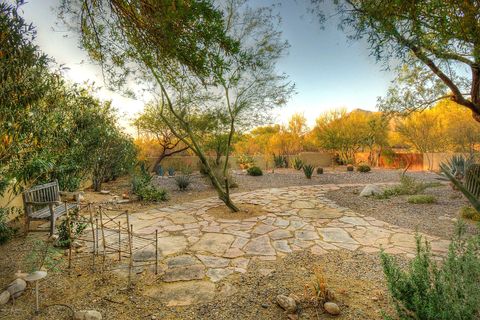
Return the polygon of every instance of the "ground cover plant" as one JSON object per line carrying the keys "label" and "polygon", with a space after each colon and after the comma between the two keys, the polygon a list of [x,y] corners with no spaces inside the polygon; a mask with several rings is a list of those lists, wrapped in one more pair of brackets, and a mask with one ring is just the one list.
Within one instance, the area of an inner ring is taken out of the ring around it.
{"label": "ground cover plant", "polygon": [[247,169],[247,174],[251,176],[262,176],[263,174],[261,168],[254,166],[251,167]]}
{"label": "ground cover plant", "polygon": [[413,195],[411,196],[407,199],[408,203],[417,204],[427,204],[436,203],[437,201],[436,197],[431,195],[425,195],[422,194],[418,195]]}
{"label": "ground cover plant", "polygon": [[382,194],[376,196],[376,198],[383,199],[387,199],[393,196],[408,195],[415,195],[421,192],[430,187],[435,187],[441,184],[434,182],[425,182],[419,181],[412,177],[407,175],[401,175],[400,180],[400,184],[388,188],[384,190]]}

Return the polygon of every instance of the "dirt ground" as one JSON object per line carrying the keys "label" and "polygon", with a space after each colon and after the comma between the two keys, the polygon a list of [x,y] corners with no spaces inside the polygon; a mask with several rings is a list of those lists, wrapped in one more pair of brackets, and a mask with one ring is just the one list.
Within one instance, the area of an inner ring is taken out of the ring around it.
{"label": "dirt ground", "polygon": [[[49,270],[49,275],[42,283],[40,292],[42,308],[39,315],[33,314],[34,293],[30,286],[15,303],[0,306],[0,319],[70,319],[70,310],[95,309],[101,311],[105,319],[288,319],[283,311],[274,301],[276,295],[294,293],[299,299],[300,310],[297,319],[332,319],[313,304],[308,286],[312,281],[315,268],[323,270],[328,285],[334,292],[343,313],[337,319],[382,319],[381,311],[392,312],[378,255],[344,251],[333,252],[323,256],[316,256],[308,252],[298,252],[287,255],[280,261],[254,261],[246,274],[237,274],[227,279],[217,290],[216,299],[212,302],[182,307],[166,307],[161,300],[142,294],[158,280],[151,272],[134,275],[134,287],[128,290],[125,275],[112,272],[91,272],[89,260],[75,261],[73,268],[68,271],[63,250],[57,249],[52,262],[57,263],[56,270]],[[420,231],[444,237],[451,232],[458,209],[467,203],[463,198],[455,196],[448,186],[426,190],[438,197],[439,203],[430,205],[409,205],[402,196],[386,200],[366,199],[359,200],[356,188],[346,188],[329,193],[328,196],[342,206],[349,207],[361,214],[369,215],[381,220],[407,227],[418,227]],[[286,169],[266,173],[261,177],[250,177],[239,171],[234,177],[239,186],[231,192],[240,192],[264,188],[301,185],[352,183],[394,182],[399,180],[399,170],[374,170],[370,173],[348,173],[339,168],[329,169],[322,175],[316,175],[310,180],[306,179],[302,172]],[[196,175],[190,190],[177,192],[173,178],[159,178],[156,183],[169,192],[169,201],[159,203],[149,203],[135,202],[123,204],[115,204],[111,202],[116,194],[121,199],[122,193],[129,188],[130,181],[127,177],[105,185],[103,189],[111,191],[108,195],[85,191],[85,200],[101,205],[139,212],[155,207],[168,206],[216,195],[214,191],[203,177]],[[30,233],[27,238],[19,235],[0,248],[0,288],[4,287],[14,279],[14,273],[18,270],[26,271],[32,259],[32,244],[35,239],[47,239],[46,233]],[[433,181],[438,177],[431,173],[418,172],[411,174],[422,180]],[[398,258],[403,265],[407,264],[406,258]]]}

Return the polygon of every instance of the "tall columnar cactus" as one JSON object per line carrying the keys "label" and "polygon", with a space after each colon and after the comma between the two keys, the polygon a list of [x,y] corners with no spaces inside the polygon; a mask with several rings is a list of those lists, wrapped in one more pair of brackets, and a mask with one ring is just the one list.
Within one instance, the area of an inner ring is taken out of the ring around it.
{"label": "tall columnar cactus", "polygon": [[449,166],[443,162],[440,166],[442,171],[449,179],[453,183],[457,189],[461,191],[477,211],[480,212],[480,164],[472,164],[467,168],[465,178],[465,182],[463,183],[454,176],[451,171]]}

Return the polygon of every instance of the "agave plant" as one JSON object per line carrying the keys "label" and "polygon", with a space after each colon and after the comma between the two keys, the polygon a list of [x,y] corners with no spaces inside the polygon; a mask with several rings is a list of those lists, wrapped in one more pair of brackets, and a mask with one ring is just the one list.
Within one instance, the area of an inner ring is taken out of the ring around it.
{"label": "agave plant", "polygon": [[456,189],[460,190],[478,212],[480,212],[480,164],[470,164],[466,170],[465,173],[464,183],[460,180],[452,173],[451,168],[447,163],[441,163],[440,166],[441,171],[445,174],[454,185]]}
{"label": "agave plant", "polygon": [[294,169],[299,170],[301,170],[303,166],[304,165],[302,160],[300,158],[296,157],[293,160],[293,165]]}
{"label": "agave plant", "polygon": [[470,165],[474,163],[473,157],[472,156],[468,157],[468,158],[463,155],[453,155],[447,162],[443,164],[445,167],[445,169],[449,171],[451,175],[455,177],[458,181],[463,181],[466,175],[466,173]]}
{"label": "agave plant", "polygon": [[314,171],[314,166],[310,165],[303,165],[303,170],[305,175],[307,179],[311,179],[312,175]]}

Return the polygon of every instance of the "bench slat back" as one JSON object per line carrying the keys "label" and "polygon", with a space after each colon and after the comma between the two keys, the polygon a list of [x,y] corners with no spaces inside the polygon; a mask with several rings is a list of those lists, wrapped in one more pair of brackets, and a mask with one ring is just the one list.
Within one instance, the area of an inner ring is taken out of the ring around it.
{"label": "bench slat back", "polygon": [[45,184],[35,186],[28,190],[24,191],[24,202],[52,202],[59,201],[60,199],[58,181],[54,180],[56,181]]}

